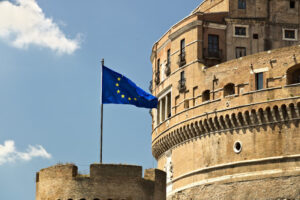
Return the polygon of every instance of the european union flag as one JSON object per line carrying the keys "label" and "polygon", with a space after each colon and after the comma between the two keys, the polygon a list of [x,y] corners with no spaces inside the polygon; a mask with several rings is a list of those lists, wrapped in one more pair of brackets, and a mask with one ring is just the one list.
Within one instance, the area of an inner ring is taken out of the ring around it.
{"label": "european union flag", "polygon": [[158,100],[156,97],[146,92],[140,88],[134,83],[126,77],[104,66],[102,68],[102,104],[130,104],[134,105],[138,107],[151,108],[157,108]]}

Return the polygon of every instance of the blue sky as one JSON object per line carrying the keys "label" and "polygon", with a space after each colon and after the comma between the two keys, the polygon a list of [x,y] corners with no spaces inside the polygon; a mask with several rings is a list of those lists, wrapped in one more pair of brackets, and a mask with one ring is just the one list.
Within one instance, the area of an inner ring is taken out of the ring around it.
{"label": "blue sky", "polygon": [[[88,173],[89,164],[99,162],[100,96],[100,62],[103,57],[107,66],[125,75],[147,91],[151,77],[151,69],[150,56],[152,45],[174,24],[189,14],[202,1],[163,0],[165,1],[154,0],[150,1],[128,0],[101,1],[97,0],[82,1],[76,0],[17,0],[9,1],[1,0],[0,5],[0,138],[0,200],[31,200],[35,198],[35,173],[41,169],[59,163],[73,162],[78,165],[81,172]],[[104,105],[104,151],[103,158],[105,163],[124,163],[141,165],[145,168],[156,167],[156,162],[151,155],[151,119],[148,110],[126,105]]]}

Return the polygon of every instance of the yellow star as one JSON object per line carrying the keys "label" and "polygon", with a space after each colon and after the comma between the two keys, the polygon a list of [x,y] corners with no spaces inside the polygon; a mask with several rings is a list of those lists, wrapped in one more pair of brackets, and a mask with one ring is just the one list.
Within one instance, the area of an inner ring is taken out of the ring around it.
{"label": "yellow star", "polygon": [[138,101],[136,100],[138,99],[134,98],[135,101]]}
{"label": "yellow star", "polygon": [[121,78],[117,78],[118,81],[121,81]]}
{"label": "yellow star", "polygon": [[125,98],[125,95],[121,95],[122,98]]}
{"label": "yellow star", "polygon": [[116,83],[116,86],[119,87],[119,83]]}
{"label": "yellow star", "polygon": [[130,101],[131,99],[129,96],[128,100]]}
{"label": "yellow star", "polygon": [[117,90],[118,95],[120,92],[120,90]]}

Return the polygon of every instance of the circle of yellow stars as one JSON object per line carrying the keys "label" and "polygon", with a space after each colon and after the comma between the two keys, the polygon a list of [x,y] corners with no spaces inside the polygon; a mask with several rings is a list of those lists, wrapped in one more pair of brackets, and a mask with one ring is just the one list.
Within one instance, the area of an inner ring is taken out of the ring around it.
{"label": "circle of yellow stars", "polygon": [[[120,86],[119,81],[120,83],[121,79],[120,77],[117,78],[118,82],[115,84],[117,88],[118,87]],[[117,91],[117,94],[120,94],[121,92],[119,88]],[[123,95],[122,93],[121,98],[123,98],[124,100],[125,96],[124,93]],[[128,100],[130,101],[133,99],[130,97],[128,97]],[[133,98],[134,101],[137,101],[137,98]]]}

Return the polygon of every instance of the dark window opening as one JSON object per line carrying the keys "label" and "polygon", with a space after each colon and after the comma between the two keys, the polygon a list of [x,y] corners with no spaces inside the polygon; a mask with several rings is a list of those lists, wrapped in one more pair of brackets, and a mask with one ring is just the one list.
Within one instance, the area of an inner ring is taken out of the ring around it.
{"label": "dark window opening", "polygon": [[246,9],[246,0],[238,0],[238,9]]}
{"label": "dark window opening", "polygon": [[181,82],[183,80],[185,80],[185,74],[183,70],[180,74],[180,78]]}
{"label": "dark window opening", "polygon": [[255,74],[256,86],[256,90],[260,90],[263,89],[263,73],[257,73]]}
{"label": "dark window opening", "polygon": [[232,83],[227,84],[224,88],[224,97],[228,96],[236,94],[235,93],[235,85]]}
{"label": "dark window opening", "polygon": [[209,34],[208,37],[208,53],[210,57],[219,57],[219,36],[217,35],[213,35]]}
{"label": "dark window opening", "polygon": [[287,70],[287,82],[288,86],[290,84],[295,84],[300,83],[300,66],[299,64],[295,66],[294,66]]}
{"label": "dark window opening", "polygon": [[241,152],[242,146],[240,142],[236,142],[234,145],[235,152],[237,153]]}
{"label": "dark window opening", "polygon": [[235,27],[235,35],[238,36],[246,36],[246,27],[237,27],[239,26]]}
{"label": "dark window opening", "polygon": [[290,7],[291,9],[295,8],[295,0],[290,0]]}
{"label": "dark window opening", "polygon": [[286,39],[295,39],[295,30],[284,30],[284,34]]}
{"label": "dark window opening", "polygon": [[180,47],[179,62],[179,66],[181,66],[185,65],[185,39],[182,39],[180,42]]}
{"label": "dark window opening", "polygon": [[170,56],[170,49],[168,49],[167,52],[167,64],[170,64],[171,61]]}
{"label": "dark window opening", "polygon": [[186,81],[184,72],[183,70],[180,74],[180,78],[178,86],[179,92],[185,92],[186,88],[186,84],[185,86]]}
{"label": "dark window opening", "polygon": [[171,57],[170,53],[170,49],[168,49],[167,52],[167,62],[166,66],[165,71],[166,76],[169,76],[171,72],[170,66],[171,60],[170,55]]}
{"label": "dark window opening", "polygon": [[185,39],[182,39],[180,43],[180,51],[182,54],[185,50]]}
{"label": "dark window opening", "polygon": [[157,86],[160,82],[160,59],[158,59],[157,62],[156,70],[155,75],[155,82]]}
{"label": "dark window opening", "polygon": [[170,118],[171,116],[171,93],[167,94],[167,118]]}
{"label": "dark window opening", "polygon": [[253,34],[253,39],[258,39],[258,34]]}
{"label": "dark window opening", "polygon": [[236,47],[236,58],[238,58],[246,56],[246,48],[244,47]]}
{"label": "dark window opening", "polygon": [[210,90],[207,90],[203,92],[202,95],[202,102],[209,101],[210,99]]}

